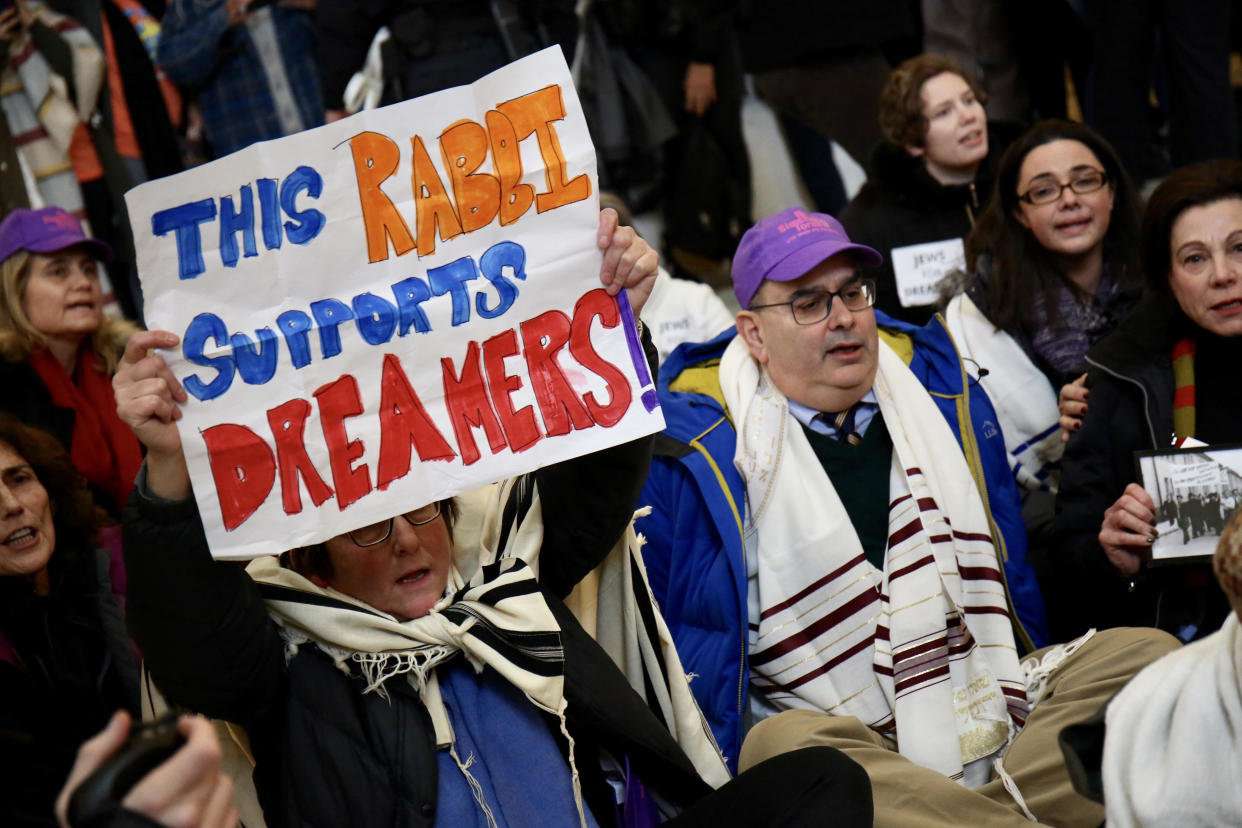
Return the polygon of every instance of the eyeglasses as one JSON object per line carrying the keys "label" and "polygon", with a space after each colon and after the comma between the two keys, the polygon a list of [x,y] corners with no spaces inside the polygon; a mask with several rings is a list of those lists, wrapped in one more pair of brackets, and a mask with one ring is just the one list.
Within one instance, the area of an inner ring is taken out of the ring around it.
{"label": "eyeglasses", "polygon": [[1058,201],[1067,187],[1077,194],[1085,194],[1099,190],[1108,183],[1108,175],[1101,170],[1089,169],[1075,174],[1068,183],[1062,184],[1052,179],[1042,180],[1034,184],[1024,193],[1017,197],[1031,205],[1043,205]]}
{"label": "eyeglasses", "polygon": [[754,310],[786,306],[790,308],[796,323],[802,325],[816,324],[829,316],[834,298],[840,298],[846,309],[852,312],[862,311],[875,303],[875,281],[870,279],[858,279],[847,284],[842,290],[835,292],[824,290],[819,290],[802,294],[787,302],[751,306],[748,310]]}
{"label": "eyeglasses", "polygon": [[[384,542],[390,537],[394,523],[395,518],[391,518],[349,532],[348,536],[359,547],[371,547]],[[437,501],[406,513],[400,516],[409,524],[416,527],[430,523],[441,515],[441,502]]]}

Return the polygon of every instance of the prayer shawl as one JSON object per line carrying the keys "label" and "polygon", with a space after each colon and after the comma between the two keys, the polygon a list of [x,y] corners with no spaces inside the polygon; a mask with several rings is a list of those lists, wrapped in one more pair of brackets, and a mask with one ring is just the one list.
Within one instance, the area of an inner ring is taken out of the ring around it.
{"label": "prayer shawl", "polygon": [[889,543],[883,572],[868,563],[847,512],[780,392],[737,337],[726,349],[720,367],[722,390],[739,432],[735,461],[746,482],[748,499],[747,543],[756,545],[760,617],[750,657],[751,680],[777,707],[809,709],[853,717],[895,739],[900,753],[918,764],[962,781],[966,765],[1001,750],[1027,716],[1025,677],[1017,657],[1002,578],[987,514],[955,437],[923,387],[896,353],[881,342],[874,390],[894,445],[890,480]]}
{"label": "prayer shawl", "polygon": [[[578,583],[563,603],[617,665],[631,685],[677,742],[705,783],[716,789],[730,780],[729,772],[707,722],[695,700],[670,633],[652,594],[640,553],[642,538],[635,533],[632,522],[607,557]],[[516,482],[511,480],[493,487],[487,502],[480,543],[486,558],[495,558],[503,548],[537,568],[542,532],[537,492],[532,493],[532,507],[526,510],[523,520],[506,523],[501,515],[510,499]]]}
{"label": "prayer shawl", "polygon": [[[246,570],[259,585],[269,612],[279,627],[292,659],[301,643],[313,643],[348,673],[357,667],[366,685],[364,692],[386,694],[384,684],[395,677],[403,677],[419,693],[433,724],[437,747],[451,750],[463,775],[473,782],[467,764],[455,753],[453,729],[441,698],[435,668],[459,652],[478,671],[490,666],[536,706],[557,716],[569,745],[574,797],[582,825],[586,820],[573,753],[573,741],[566,730],[562,648],[559,626],[549,609],[530,568],[521,560],[506,558],[480,567],[466,583],[455,566],[451,569],[447,594],[423,617],[403,622],[341,592],[319,587],[270,556],[251,561]],[[488,805],[480,799],[480,808],[486,812]]]}
{"label": "prayer shawl", "polygon": [[87,30],[69,18],[51,11],[38,1],[27,5],[41,23],[55,31],[68,45],[72,58],[74,100],[70,100],[65,80],[54,73],[44,56],[37,51],[30,33],[24,33],[9,44],[8,58],[0,76],[0,105],[7,120],[21,159],[36,181],[38,202],[60,206],[80,218],[84,217],[83,199],[70,154],[70,147],[76,130],[90,118],[104,79],[104,57]]}
{"label": "prayer shawl", "polygon": [[1011,468],[1019,485],[1025,489],[1058,491],[1060,461],[1064,448],[1059,426],[1057,392],[1012,336],[999,329],[983,314],[965,293],[954,296],[945,310],[945,322],[961,354],[987,370],[979,378],[999,417]]}
{"label": "prayer shawl", "polygon": [[1135,826],[1210,826],[1237,825],[1242,811],[1242,750],[1237,733],[1242,716],[1242,634],[1236,614],[1231,613],[1217,633],[1164,656],[1141,671],[1120,691],[1107,708],[1102,772],[1108,826],[1119,828]]}

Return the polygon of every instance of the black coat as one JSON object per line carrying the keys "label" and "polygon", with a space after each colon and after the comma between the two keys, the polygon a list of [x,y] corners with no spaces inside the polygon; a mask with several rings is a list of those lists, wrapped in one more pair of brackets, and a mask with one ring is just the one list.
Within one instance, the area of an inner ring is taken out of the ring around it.
{"label": "black coat", "polygon": [[877,280],[877,307],[893,317],[919,325],[926,324],[934,313],[934,305],[905,308],[899,302],[891,258],[891,249],[911,245],[967,236],[991,191],[990,176],[985,165],[970,185],[942,185],[927,172],[921,160],[900,149],[882,143],[874,149],[869,165],[871,175],[853,200],[844,208],[839,217],[851,240],[875,248],[884,258],[883,265],[866,273]]}
{"label": "black coat", "polygon": [[70,449],[76,418],[73,409],[55,405],[45,384],[35,368],[27,361],[15,362],[0,361],[0,388],[4,389],[0,396],[0,410],[13,415],[26,424],[40,428],[57,438],[67,453]]}
{"label": "black coat", "polygon": [[1148,297],[1109,335],[1088,351],[1090,399],[1081,429],[1073,434],[1063,455],[1061,485],[1057,498],[1052,559],[1055,587],[1046,597],[1054,640],[1063,640],[1090,627],[1156,626],[1177,634],[1186,623],[1197,624],[1200,635],[1216,630],[1227,609],[1208,567],[1202,564],[1144,568],[1136,578],[1122,578],[1105,556],[1098,539],[1104,514],[1132,481],[1141,483],[1134,452],[1169,448],[1173,438],[1173,377],[1171,353],[1185,322],[1179,313],[1169,312],[1173,299]]}
{"label": "black coat", "polygon": [[109,576],[110,557],[106,549],[78,548],[66,540],[59,542],[50,566],[51,594],[37,597],[23,578],[0,578],[0,634],[16,653],[0,658],[0,755],[5,772],[0,773],[0,822],[6,825],[56,825],[52,807],[74,761],[80,744],[105,726],[116,709],[123,708],[136,715],[139,709],[139,670]]}
{"label": "black coat", "polygon": [[[362,68],[371,42],[379,27],[388,26],[392,37],[383,49],[384,105],[451,87],[468,84],[514,59],[557,42],[571,63],[578,29],[572,0],[397,0],[320,0],[316,7],[315,21],[324,108],[340,110],[345,89],[352,75]],[[507,23],[503,31],[498,18]]]}
{"label": "black coat", "polygon": [[[809,3],[802,0],[742,0],[737,3],[740,20],[739,31],[745,70],[754,73],[828,60],[915,35],[915,23],[910,4],[904,0],[819,0]],[[833,94],[830,89],[823,94]]]}
{"label": "black coat", "polygon": [[[269,825],[434,825],[437,796],[437,759],[430,719],[416,695],[401,682],[390,682],[391,703],[374,694],[363,695],[360,680],[347,676],[314,646],[305,646],[286,667],[281,640],[255,585],[239,565],[211,561],[194,502],[156,503],[136,493],[125,516],[125,546],[129,577],[129,621],[153,677],[171,702],[247,726],[256,760],[255,781]],[[563,631],[568,728],[574,737],[584,796],[602,825],[610,824],[613,808],[590,748],[605,747],[616,757],[628,756],[638,775],[670,801],[684,805],[709,792],[682,751],[600,647],[583,630],[560,600],[606,554],[629,520],[649,463],[649,440],[641,440],[534,472],[543,510],[545,541],[541,551],[541,586]],[[515,498],[506,511],[520,515],[525,501]]]}

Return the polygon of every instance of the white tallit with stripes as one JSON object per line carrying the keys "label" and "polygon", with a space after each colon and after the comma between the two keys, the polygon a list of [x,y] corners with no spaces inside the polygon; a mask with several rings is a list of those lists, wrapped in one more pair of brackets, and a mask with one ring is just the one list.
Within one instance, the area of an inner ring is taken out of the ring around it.
{"label": "white tallit with stripes", "polygon": [[747,484],[749,542],[757,544],[760,627],[750,655],[751,683],[777,707],[809,709],[853,717],[895,739],[901,755],[952,778],[963,779],[964,767],[1003,748],[1026,716],[1025,681],[1013,638],[997,553],[992,543],[987,514],[959,445],[936,405],[899,356],[881,341],[875,393],[894,446],[890,485],[888,554],[883,572],[868,563],[846,510],[783,397],[738,337],[727,348],[720,366],[721,387],[739,433],[735,461]]}
{"label": "white tallit with stripes", "polygon": [[360,672],[366,683],[365,692],[384,692],[384,683],[395,678],[407,679],[420,695],[432,719],[439,748],[453,743],[452,728],[440,697],[434,668],[460,651],[477,670],[488,665],[525,694],[533,704],[564,719],[563,653],[559,628],[528,566],[522,560],[508,559],[478,568],[471,580],[465,583],[455,567],[451,568],[447,593],[426,616],[403,622],[339,591],[319,587],[298,573],[281,566],[274,556],[252,560],[246,570],[260,586],[269,614],[276,622],[292,656],[300,645],[310,641],[333,658],[343,670]]}
{"label": "white tallit with stripes", "polygon": [[1048,490],[1056,492],[1059,486],[1060,464],[1065,444],[1061,438],[1057,391],[1012,336],[996,327],[964,292],[952,298],[945,311],[945,323],[960,353],[986,370],[979,378],[998,416],[1006,446],[1010,466],[1019,485],[1028,490]]}

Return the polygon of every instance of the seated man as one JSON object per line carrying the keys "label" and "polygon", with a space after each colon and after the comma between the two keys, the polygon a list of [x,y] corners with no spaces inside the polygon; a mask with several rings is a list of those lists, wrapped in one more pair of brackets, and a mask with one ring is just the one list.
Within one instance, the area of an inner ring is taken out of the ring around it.
{"label": "seated man", "polygon": [[[1019,653],[1044,644],[1043,608],[1026,553],[1016,490],[992,407],[938,320],[919,330],[874,312],[874,285],[855,270],[880,259],[874,250],[851,242],[833,218],[792,208],[758,223],[743,238],[733,264],[738,332],[675,351],[663,368],[659,388],[667,422],[641,502],[654,508],[639,524],[649,577],[700,702],[727,757],[741,767],[799,744],[833,743],[865,766],[874,782],[877,824],[1017,824],[1025,814],[1067,824],[1098,824],[1104,816],[1099,806],[1073,793],[1056,746],[1056,731],[1080,714],[1086,717],[1133,672],[1177,643],[1154,631],[1110,630],[1043,654],[1037,669],[1019,663]],[[791,710],[762,724],[738,750],[750,722]]]}

